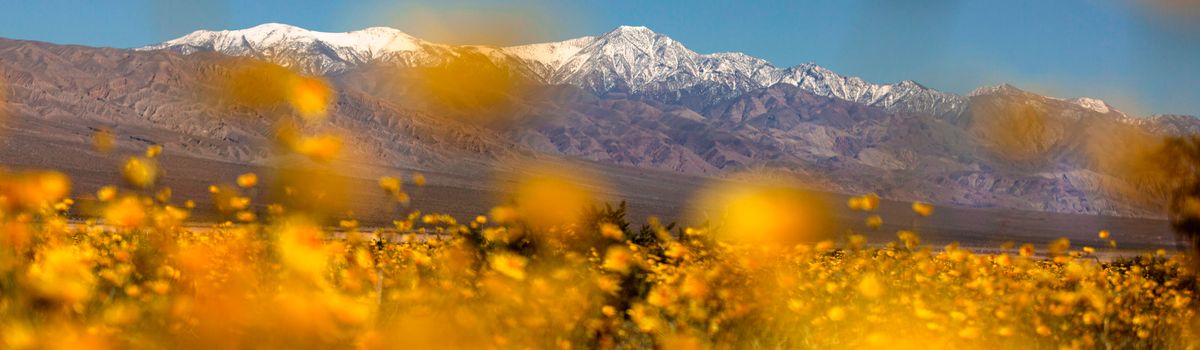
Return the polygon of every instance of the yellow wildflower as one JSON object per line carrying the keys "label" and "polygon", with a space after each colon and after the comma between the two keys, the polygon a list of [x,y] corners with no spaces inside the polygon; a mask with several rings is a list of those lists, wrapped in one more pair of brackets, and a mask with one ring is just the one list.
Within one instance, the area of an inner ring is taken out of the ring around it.
{"label": "yellow wildflower", "polygon": [[524,257],[509,253],[492,254],[489,258],[489,263],[492,269],[504,275],[517,280],[524,280],[526,277],[526,267],[529,261]]}
{"label": "yellow wildflower", "polygon": [[254,173],[245,173],[237,176],[236,182],[240,187],[245,188],[250,188],[256,186],[258,182],[258,176]]}
{"label": "yellow wildflower", "polygon": [[157,178],[158,172],[157,164],[153,159],[137,157],[129,157],[122,168],[122,173],[126,181],[132,186],[140,188],[149,188],[153,186]]}
{"label": "yellow wildflower", "polygon": [[923,217],[927,217],[933,214],[934,208],[931,204],[923,202],[912,202],[912,210],[917,214]]}

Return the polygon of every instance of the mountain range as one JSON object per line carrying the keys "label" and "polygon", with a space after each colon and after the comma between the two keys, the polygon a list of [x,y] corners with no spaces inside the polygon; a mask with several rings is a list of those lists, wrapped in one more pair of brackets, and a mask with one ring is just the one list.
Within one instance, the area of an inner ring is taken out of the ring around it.
{"label": "mountain range", "polygon": [[588,36],[557,42],[502,47],[442,45],[422,40],[392,28],[374,27],[347,33],[323,33],[277,23],[270,23],[242,30],[212,31],[201,30],[160,44],[144,47],[139,50],[167,49],[186,54],[205,51],[266,59],[310,73],[327,75],[347,71],[359,66],[378,63],[407,66],[425,66],[441,63],[448,57],[463,53],[482,54],[497,62],[519,62],[519,71],[524,77],[543,84],[576,86],[594,93],[626,92],[677,101],[692,93],[703,93],[727,98],[780,83],[799,86],[815,94],[856,102],[892,111],[914,111],[937,114],[960,112],[966,106],[964,97],[927,88],[909,80],[891,84],[872,84],[860,78],[843,76],[811,63],[785,68],[778,68],[764,60],[739,53],[698,54],[671,38],[641,26],[622,26],[600,36]]}
{"label": "mountain range", "polygon": [[[982,87],[965,96],[931,89],[913,81],[879,84],[836,73],[812,63],[783,68],[742,53],[697,54],[679,42],[644,27],[622,26],[604,34],[555,42],[506,47],[437,44],[389,28],[377,27],[346,33],[323,33],[281,24],[266,24],[242,30],[198,31],[167,42],[131,50],[0,40],[0,68],[9,93],[10,135],[83,145],[94,128],[108,128],[139,142],[167,145],[168,156],[236,164],[272,164],[280,157],[269,149],[271,126],[264,111],[217,109],[196,96],[220,87],[211,83],[248,59],[265,60],[328,79],[339,95],[327,123],[349,136],[347,149],[365,168],[373,165],[458,174],[530,157],[564,157],[622,168],[669,172],[688,176],[717,177],[759,169],[782,169],[820,190],[843,193],[875,192],[895,200],[921,200],[962,207],[1011,208],[1057,212],[1130,216],[1158,216],[1160,203],[1131,201],[1119,196],[1122,180],[1084,153],[1112,127],[1128,127],[1158,134],[1188,134],[1200,131],[1200,121],[1187,115],[1130,116],[1092,97],[1067,99],[1039,95],[1008,85]],[[451,89],[499,71],[505,83],[516,87],[496,92],[502,102],[483,109],[440,107],[421,91],[430,84],[429,69],[466,62],[473,67],[466,75],[452,75]],[[1031,113],[1037,117],[1040,136],[1029,140],[1036,146],[1037,162],[996,150],[984,125],[1013,113]],[[467,179],[447,186],[475,186]]]}

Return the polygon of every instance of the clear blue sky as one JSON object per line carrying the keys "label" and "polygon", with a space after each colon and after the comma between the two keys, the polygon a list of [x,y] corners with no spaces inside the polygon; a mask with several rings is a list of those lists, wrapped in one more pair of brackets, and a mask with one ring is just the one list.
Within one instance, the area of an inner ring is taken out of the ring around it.
{"label": "clear blue sky", "polygon": [[1200,115],[1200,19],[1195,8],[1161,8],[1149,4],[1168,0],[903,0],[760,1],[756,2],[671,0],[667,1],[618,0],[557,2],[545,1],[443,1],[427,3],[371,0],[235,1],[136,0],[124,1],[5,0],[0,15],[0,36],[60,43],[118,47],[136,47],[178,37],[196,29],[238,29],[266,22],[280,22],[322,31],[345,31],[381,25],[394,27],[429,40],[456,43],[486,42],[495,44],[545,41],[600,34],[620,24],[643,25],[675,38],[697,52],[741,51],[783,67],[812,61],[841,73],[881,83],[909,79],[942,90],[965,94],[977,86],[1008,82],[1028,90],[1061,97],[1089,96],[1103,98],[1120,109],[1133,113],[1174,113]]}

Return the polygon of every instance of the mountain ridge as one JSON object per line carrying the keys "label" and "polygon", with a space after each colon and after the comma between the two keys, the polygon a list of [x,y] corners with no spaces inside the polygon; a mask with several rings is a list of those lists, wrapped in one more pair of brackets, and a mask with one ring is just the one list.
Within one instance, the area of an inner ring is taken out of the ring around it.
{"label": "mountain ridge", "polygon": [[[233,55],[263,58],[316,74],[335,73],[373,62],[382,62],[410,66],[437,64],[436,56],[462,48],[490,49],[528,64],[535,80],[547,84],[571,84],[596,93],[607,93],[624,86],[632,92],[661,97],[709,83],[716,83],[716,102],[756,89],[781,83],[799,86],[817,94],[875,106],[893,112],[921,113],[940,116],[962,112],[967,100],[985,85],[965,95],[936,90],[909,79],[891,83],[873,83],[858,77],[841,75],[812,62],[780,68],[765,60],[740,52],[696,53],[674,39],[643,26],[622,25],[598,36],[586,36],[557,41],[498,47],[479,45],[446,45],[423,40],[395,28],[376,26],[348,32],[320,32],[280,23],[266,23],[253,27],[236,30],[198,30],[181,37],[134,50],[173,50],[186,54],[204,50]],[[1114,112],[1125,115],[1101,99],[1081,96],[1064,99],[1102,113]],[[635,67],[639,57],[653,56],[651,62],[674,64],[668,69],[630,71],[624,67]],[[308,59],[287,59],[279,56],[303,55],[307,52]],[[286,43],[279,38],[301,39],[300,47],[295,46],[296,39]],[[618,57],[617,61],[597,62],[603,58]],[[313,47],[303,47],[310,40]]]}
{"label": "mountain ridge", "polygon": [[[521,125],[508,129],[474,125],[468,112],[433,110],[419,93],[421,75],[393,65],[367,63],[327,77],[340,96],[330,111],[329,126],[355,137],[347,140],[346,150],[385,165],[437,169],[452,163],[503,164],[503,160],[530,155],[562,156],[607,164],[715,177],[764,166],[781,168],[824,190],[842,193],[875,192],[886,198],[981,208],[1019,208],[1058,212],[1144,216],[1157,211],[1112,198],[1115,179],[1077,153],[1116,122],[1167,134],[1194,133],[1200,126],[1194,117],[1172,116],[1130,119],[1065,100],[1029,93],[1009,85],[980,89],[944,116],[898,111],[813,92],[813,86],[835,87],[811,81],[800,85],[776,83],[706,104],[689,104],[674,97],[709,99],[712,93],[731,93],[710,82],[659,96],[621,91],[594,91],[570,84],[532,86],[529,92],[510,96],[512,108],[506,109]],[[54,139],[86,140],[85,126],[114,128],[120,134],[165,145],[169,151],[237,163],[260,164],[276,156],[254,145],[268,143],[272,136],[264,115],[250,111],[222,111],[186,96],[217,87],[204,83],[238,65],[263,57],[230,55],[208,50],[123,50],[0,40],[0,72],[11,93],[12,121],[17,131]],[[1046,138],[1035,140],[1046,161],[1035,163],[1014,161],[990,151],[975,126],[1013,107],[1047,117]],[[438,59],[440,54],[463,54],[519,60],[487,47],[450,47],[429,45],[437,54],[380,55],[387,58]],[[525,54],[566,61],[598,40],[581,40],[556,47],[525,47]],[[673,52],[683,66],[698,62],[689,50]],[[816,77],[827,71],[814,64],[794,69]],[[717,59],[753,60],[742,53],[717,53]],[[300,46],[337,53],[312,41]],[[295,64],[314,64],[311,59],[290,61]],[[921,100],[897,99],[911,105]],[[632,57],[653,58],[643,52]],[[899,85],[920,85],[904,80]]]}
{"label": "mountain ridge", "polygon": [[[601,94],[627,88],[630,92],[661,97],[707,84],[716,84],[714,99],[723,100],[748,91],[780,83],[801,86],[819,95],[836,97],[893,111],[918,112],[940,115],[961,110],[965,97],[928,88],[909,80],[887,84],[874,84],[857,77],[843,76],[812,63],[780,68],[767,61],[740,52],[696,53],[674,39],[641,26],[620,26],[599,36],[587,36],[559,41],[494,48],[502,55],[515,58],[532,66],[538,82],[550,84],[570,84]],[[316,74],[336,73],[371,62],[383,62],[405,66],[422,66],[436,63],[436,56],[456,49],[487,47],[476,45],[445,45],[428,42],[388,27],[390,34],[411,45],[401,45],[402,49],[378,51],[377,37],[367,35],[367,31],[378,27],[343,33],[318,32],[284,24],[270,23],[245,29],[216,31],[200,30],[176,39],[136,50],[172,50],[185,54],[206,50],[232,55],[262,58]],[[299,39],[284,43],[273,39],[290,36]]]}

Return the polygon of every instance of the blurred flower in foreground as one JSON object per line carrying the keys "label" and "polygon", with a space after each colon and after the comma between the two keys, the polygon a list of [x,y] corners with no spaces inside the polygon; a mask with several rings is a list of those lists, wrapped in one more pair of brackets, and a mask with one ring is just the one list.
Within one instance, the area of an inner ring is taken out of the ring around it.
{"label": "blurred flower in foreground", "polygon": [[133,186],[138,188],[147,189],[153,186],[158,176],[158,170],[156,161],[150,158],[136,157],[129,157],[126,161],[122,168],[122,173],[126,182]]}
{"label": "blurred flower in foreground", "polygon": [[861,196],[852,197],[847,201],[847,205],[851,210],[860,211],[873,211],[878,208],[881,198],[877,195],[873,193],[869,193]]}
{"label": "blurred flower in foreground", "polygon": [[307,157],[312,160],[317,162],[326,163],[333,161],[340,155],[343,145],[341,137],[329,134],[323,134],[311,136],[305,135],[294,125],[284,123],[277,128],[276,133],[277,140],[288,150]]}
{"label": "blurred flower in foreground", "polygon": [[817,240],[832,232],[832,222],[827,203],[816,195],[793,187],[780,184],[756,183],[739,183],[729,182],[713,186],[704,191],[699,202],[703,211],[696,222],[711,221],[719,227],[718,236],[724,240],[735,242],[791,244]]}
{"label": "blurred flower in foreground", "polygon": [[293,150],[314,160],[319,161],[326,162],[331,160],[338,155],[342,147],[342,143],[341,139],[335,136],[327,135],[321,135],[310,137],[301,137],[294,145]]}
{"label": "blurred flower in foreground", "polygon": [[302,75],[284,67],[271,63],[257,61],[250,63],[246,63],[232,70],[228,78],[223,85],[223,96],[237,105],[259,108],[268,108],[278,106],[288,106],[297,114],[307,120],[316,121],[324,118],[334,97],[333,89],[328,83],[320,78]]}
{"label": "blurred flower in foreground", "polygon": [[151,145],[146,148],[145,153],[145,158],[155,158],[161,154],[163,150],[163,145],[154,144],[156,145]]}
{"label": "blurred flower in foreground", "polygon": [[635,257],[633,253],[626,247],[619,245],[614,245],[609,247],[605,253],[602,267],[606,270],[623,274],[628,274],[633,266]]}
{"label": "blurred flower in foreground", "polygon": [[876,229],[880,228],[883,224],[883,220],[881,216],[877,215],[871,215],[866,219],[865,223],[867,227],[872,229]]}
{"label": "blurred flower in foreground", "polygon": [[1067,253],[1070,246],[1070,241],[1066,238],[1060,238],[1055,240],[1048,244],[1048,252],[1053,256],[1058,256],[1063,255]]}
{"label": "blurred flower in foreground", "polygon": [[348,177],[341,174],[338,162],[313,166],[289,165],[277,167],[269,187],[266,192],[269,197],[264,199],[268,202],[282,204],[281,211],[286,211],[290,213],[299,211],[310,215],[314,218],[326,218],[331,215],[340,215],[348,210],[350,205],[355,199],[349,195],[355,193],[359,183],[350,181]]}
{"label": "blurred flower in foreground", "polygon": [[[1186,176],[1186,172],[1179,172],[1171,164],[1187,164],[1181,154],[1173,154],[1166,138],[1149,132],[1138,126],[1113,121],[1111,122],[1099,122],[1088,127],[1085,131],[1088,137],[1088,142],[1083,150],[1095,169],[1102,173],[1112,176],[1123,181],[1109,181],[1100,183],[1109,194],[1123,201],[1134,203],[1158,202],[1167,195],[1177,181]],[[1113,147],[1112,140],[1120,140],[1120,147]]]}
{"label": "blurred flower in foreground", "polygon": [[294,111],[306,119],[312,119],[323,118],[327,113],[326,109],[331,100],[332,90],[328,84],[322,80],[310,77],[297,77],[290,82],[288,101]]}
{"label": "blurred flower in foreground", "polygon": [[107,206],[104,212],[104,218],[109,225],[128,228],[135,227],[142,225],[147,215],[146,210],[139,198],[135,196],[127,196]]}
{"label": "blurred flower in foreground", "polygon": [[92,139],[93,147],[98,151],[102,153],[108,153],[115,147],[115,135],[109,128],[102,128],[93,133]]}
{"label": "blurred flower in foreground", "polygon": [[912,202],[912,208],[913,212],[923,217],[927,217],[933,214],[934,210],[934,206],[931,204],[923,202]]}
{"label": "blurred flower in foreground", "polygon": [[975,137],[977,142],[991,152],[993,156],[1019,165],[1030,166],[1040,166],[1049,161],[1049,157],[1066,132],[1064,123],[1035,106],[1010,102],[997,98],[993,98],[977,104],[972,111],[969,132]]}
{"label": "blurred flower in foreground", "polygon": [[468,112],[461,114],[468,117],[477,118],[486,113],[503,109],[511,103],[512,94],[519,93],[518,88],[522,85],[518,75],[505,63],[495,61],[486,55],[478,52],[463,50],[443,57],[444,63],[439,65],[421,68],[417,70],[420,87],[429,101],[433,102],[444,112]]}
{"label": "blurred flower in foreground", "polygon": [[281,223],[277,229],[279,239],[277,250],[284,265],[300,276],[315,281],[319,280],[326,269],[328,259],[322,239],[324,235],[319,226],[304,217],[296,216],[288,218]]}
{"label": "blurred flower in foreground", "polygon": [[[578,224],[587,208],[595,203],[595,194],[583,184],[593,180],[561,168],[543,166],[530,172],[528,175],[519,180],[512,192],[511,202],[516,217],[535,228],[544,229]],[[505,218],[496,217],[498,222],[504,222]]]}
{"label": "blurred flower in foreground", "polygon": [[109,201],[115,198],[119,190],[114,186],[109,186],[100,187],[96,194],[97,199],[103,202]]}
{"label": "blurred flower in foreground", "polygon": [[239,187],[246,188],[250,188],[256,186],[258,182],[258,176],[254,173],[244,173],[237,177],[236,181]]}
{"label": "blurred flower in foreground", "polygon": [[903,243],[906,248],[910,249],[914,249],[920,245],[920,236],[914,232],[906,230],[902,230],[897,232],[897,238]]}
{"label": "blurred flower in foreground", "polygon": [[95,276],[91,270],[92,266],[89,257],[70,246],[51,247],[38,253],[35,263],[29,269],[26,275],[30,288],[42,296],[70,304],[82,301],[90,297],[96,280]]}
{"label": "blurred flower in foreground", "polygon": [[38,209],[49,205],[65,197],[69,194],[71,186],[70,181],[64,174],[53,171],[29,171],[17,173],[8,173],[0,168],[0,211],[12,207],[27,209]]}
{"label": "blurred flower in foreground", "polygon": [[404,190],[402,181],[399,177],[385,176],[379,179],[378,183],[381,189],[382,189],[391,196],[398,202],[405,205],[409,205],[410,197]]}
{"label": "blurred flower in foreground", "polygon": [[504,275],[517,280],[524,280],[526,277],[526,272],[525,270],[528,260],[521,256],[509,253],[492,254],[489,258],[489,262],[492,269]]}

